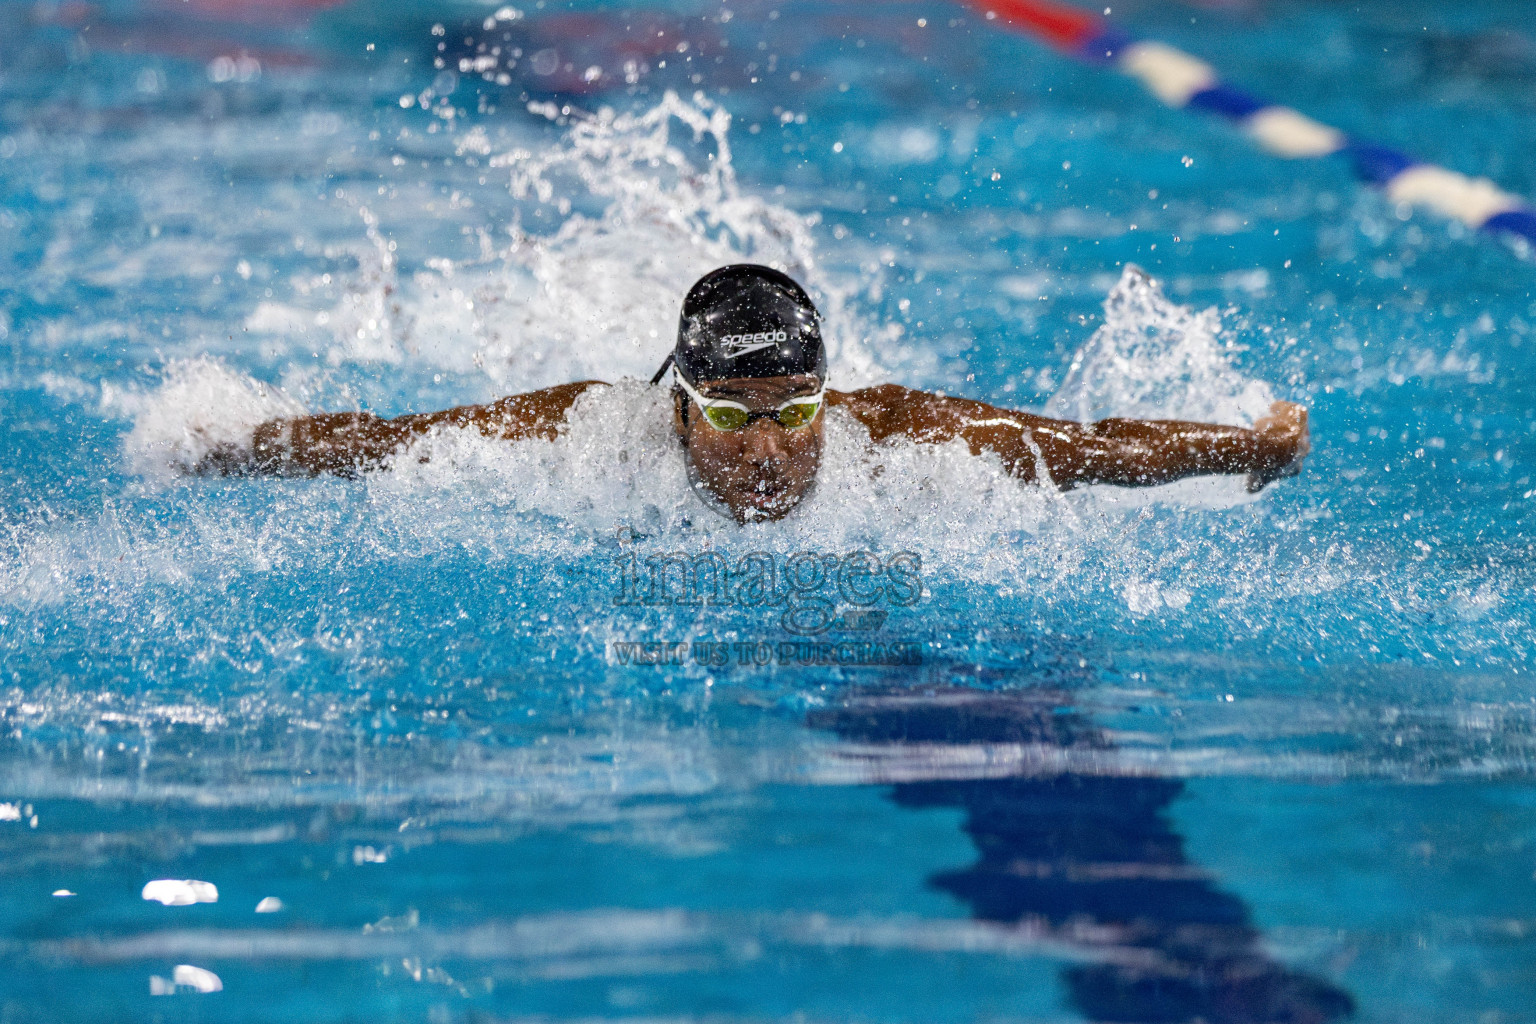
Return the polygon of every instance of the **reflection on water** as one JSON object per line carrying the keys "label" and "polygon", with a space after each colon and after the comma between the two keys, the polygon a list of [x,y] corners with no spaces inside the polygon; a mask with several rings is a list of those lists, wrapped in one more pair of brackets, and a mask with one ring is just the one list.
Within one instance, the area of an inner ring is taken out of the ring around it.
{"label": "reflection on water", "polygon": [[[1031,924],[1074,944],[1145,951],[1147,958],[1113,957],[1065,969],[1064,979],[1076,1009],[1095,1021],[1326,1022],[1353,1012],[1351,996],[1326,981],[1292,971],[1267,955],[1245,905],[1189,860],[1165,812],[1185,784],[1175,779],[1065,773],[1024,778],[951,779],[896,784],[893,797],[904,808],[959,807],[966,813],[964,827],[980,854],[975,865],[933,876],[931,884],[969,904],[976,919],[1009,924]],[[875,691],[854,695],[836,708],[812,712],[809,723],[862,743],[950,747],[986,744],[1045,744],[1067,748],[1104,749],[1108,744],[1089,719],[1065,709],[1067,695],[1047,690],[989,692],[946,688],[919,692]]]}

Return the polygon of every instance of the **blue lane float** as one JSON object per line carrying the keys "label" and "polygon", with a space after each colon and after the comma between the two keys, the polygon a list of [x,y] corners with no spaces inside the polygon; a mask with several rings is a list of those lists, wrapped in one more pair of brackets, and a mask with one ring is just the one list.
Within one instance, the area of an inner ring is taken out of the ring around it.
{"label": "blue lane float", "polygon": [[1504,191],[1489,178],[1469,176],[1347,134],[1287,106],[1275,104],[1221,81],[1214,68],[1199,58],[1158,41],[1133,39],[1108,25],[1101,17],[1072,7],[1035,0],[961,0],[987,18],[1023,32],[1079,59],[1112,67],[1137,80],[1165,105],[1174,108],[1193,108],[1216,114],[1236,123],[1263,150],[1284,159],[1314,159],[1337,155],[1348,158],[1358,179],[1382,190],[1392,202],[1431,211],[1480,231],[1512,237],[1536,245],[1536,211],[1525,199]]}

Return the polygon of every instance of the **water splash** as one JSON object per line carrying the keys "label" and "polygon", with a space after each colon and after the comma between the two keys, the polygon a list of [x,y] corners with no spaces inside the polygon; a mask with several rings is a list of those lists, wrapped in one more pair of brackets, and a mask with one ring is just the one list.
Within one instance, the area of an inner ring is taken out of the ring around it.
{"label": "water splash", "polygon": [[[1101,487],[1067,501],[1052,491],[1019,485],[990,457],[973,458],[962,444],[939,446],[899,443],[871,447],[858,424],[834,411],[828,414],[828,444],[816,495],[802,512],[783,523],[739,529],[707,513],[690,490],[670,427],[667,392],[630,379],[587,394],[573,409],[566,432],[555,443],[508,445],[471,431],[441,430],[422,439],[369,485],[381,496],[396,495],[407,507],[412,490],[462,496],[465,514],[485,503],[533,516],[532,533],[515,544],[562,544],[544,537],[551,520],[571,526],[588,539],[623,522],[646,533],[742,536],[773,546],[820,542],[901,544],[947,561],[994,562],[999,550],[1016,550],[1020,538],[1054,528],[1084,540],[1110,508],[1154,501],[1219,506],[1250,500],[1240,481],[1202,480],[1141,492]],[[1073,358],[1070,376],[1046,407],[1050,414],[1085,419],[1113,414],[1239,422],[1268,410],[1270,389],[1231,367],[1215,311],[1199,313],[1167,301],[1153,281],[1134,266],[1126,271],[1105,302],[1105,323]],[[177,468],[193,467],[212,444],[247,435],[254,419],[292,411],[293,404],[204,360],[176,367],[141,415],[127,443],[137,466],[159,458]],[[617,232],[615,225],[575,218],[547,241],[523,241],[540,256],[529,265],[546,282],[520,311],[526,330],[546,329],[545,346],[507,347],[507,360],[554,357],[552,307],[613,295],[615,289],[570,289],[569,276],[591,273],[591,265],[565,247]],[[627,165],[649,157],[675,169],[682,157],[665,141],[666,122],[677,114],[675,98],[640,118],[652,134],[599,122],[577,127],[570,149],[517,157],[519,189],[556,196],[549,169],[568,160],[604,189],[620,187],[596,172],[594,161],[570,155],[590,149],[607,152],[617,136]],[[1182,607],[1188,598],[1175,586],[1171,600],[1146,600],[1158,588],[1133,577],[1121,589],[1132,608]],[[712,209],[731,180],[726,174],[692,185]],[[625,182],[623,188],[654,206],[675,191]],[[755,213],[735,222],[739,228],[779,217],[768,206],[742,202]],[[698,117],[697,131],[722,130],[726,119],[683,107]],[[809,241],[786,229],[787,257],[808,249]],[[583,344],[563,347],[579,363],[602,346]],[[660,307],[675,301],[652,287],[637,296]],[[598,368],[590,363],[567,368],[564,380]],[[642,373],[650,363],[631,360]]]}
{"label": "water splash", "polygon": [[1085,422],[1111,416],[1191,420],[1246,425],[1267,412],[1275,397],[1268,385],[1240,374],[1231,364],[1234,342],[1223,338],[1220,314],[1213,308],[1200,311],[1168,301],[1157,282],[1135,265],[1128,265],[1104,303],[1104,322],[1073,356],[1066,379],[1045,406],[1048,415]]}
{"label": "water splash", "polygon": [[160,387],[148,393],[115,392],[110,398],[113,405],[134,416],[134,426],[123,443],[131,471],[151,477],[164,475],[166,470],[191,472],[208,452],[220,447],[248,444],[253,428],[270,419],[302,414],[301,404],[278,388],[235,372],[216,359],[205,356],[169,363]]}
{"label": "water splash", "polygon": [[[883,375],[868,339],[889,344],[901,336],[898,324],[871,328],[857,314],[861,283],[836,278],[819,268],[813,231],[818,220],[742,190],[735,176],[729,137],[731,114],[701,94],[688,101],[669,91],[658,105],[639,112],[571,116],[532,107],[569,125],[556,145],[516,146],[500,152],[483,130],[468,131],[459,142],[459,156],[471,156],[505,172],[515,208],[511,221],[480,233],[480,256],[460,261],[435,256],[422,260],[428,268],[407,276],[399,272],[396,245],[382,234],[377,215],[360,206],[368,241],[353,252],[357,265],[335,307],[313,314],[334,336],[328,357],[333,364],[360,362],[408,363],[485,376],[497,387],[524,389],[582,379],[650,376],[672,345],[681,297],[702,274],[724,264],[750,261],[773,265],[805,283],[826,316],[830,370],[843,387],[873,382]],[[251,316],[247,328],[273,330],[302,324],[306,316],[268,303]],[[494,235],[511,237],[498,249]]]}
{"label": "water splash", "polygon": [[[332,492],[355,485],[315,482],[294,497],[329,523],[323,543],[310,519],[272,518],[264,510],[230,519],[188,513],[181,529],[141,538],[118,569],[100,542],[87,536],[55,537],[46,550],[98,575],[124,575],[123,584],[184,577],[192,565],[226,576],[241,533],[262,538],[254,548],[264,566],[302,565],[328,543],[342,563],[379,564],[457,550],[475,550],[496,564],[523,554],[550,561],[603,556],[621,528],[646,538],[651,548],[847,551],[862,548],[915,551],[933,572],[1076,615],[1097,602],[1095,617],[1119,608],[1134,619],[1182,619],[1219,599],[1268,602],[1276,588],[1266,568],[1275,558],[1254,556],[1249,533],[1265,530],[1262,521],[1192,523],[1178,506],[1225,506],[1251,500],[1238,481],[1206,479],[1145,491],[1095,487],[1067,495],[1018,483],[991,456],[973,457],[962,443],[938,446],[904,441],[872,446],[860,425],[837,410],[828,410],[825,458],[814,495],[786,521],[740,527],[714,514],[692,493],[670,424],[668,391],[629,377],[582,396],[555,442],[508,444],[471,430],[441,429],[423,437],[362,484],[361,503],[338,515]],[[1105,323],[1074,359],[1074,374],[1051,404],[1069,409],[1171,415],[1236,418],[1267,406],[1268,389],[1233,370],[1218,340],[1218,320],[1169,303],[1146,277],[1133,269],[1108,296]],[[173,369],[163,389],[147,398],[128,443],[134,465],[194,466],[212,445],[249,432],[252,420],[293,403],[202,359]],[[1310,580],[1315,590],[1341,587],[1345,577],[1318,572]],[[18,559],[18,575],[42,578],[31,557]],[[1146,519],[1147,501],[1173,506],[1172,514]],[[55,600],[85,584],[50,588]],[[574,257],[546,254],[551,269]],[[123,534],[121,523],[95,536]],[[602,614],[586,622],[612,626]],[[244,553],[234,564],[256,566]]]}

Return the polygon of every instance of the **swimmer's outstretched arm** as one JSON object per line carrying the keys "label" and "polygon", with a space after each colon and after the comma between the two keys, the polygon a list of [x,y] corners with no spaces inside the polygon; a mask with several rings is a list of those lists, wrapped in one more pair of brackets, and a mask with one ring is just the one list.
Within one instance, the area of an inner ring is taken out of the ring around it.
{"label": "swimmer's outstretched arm", "polygon": [[1090,424],[1056,420],[963,399],[944,397],[889,384],[850,392],[828,392],[828,404],[843,407],[866,426],[875,442],[902,435],[921,442],[942,443],[958,438],[965,440],[973,453],[995,452],[1012,475],[1033,483],[1042,469],[1056,486],[1066,490],[1082,484],[1105,483],[1127,486],[1151,486],[1194,475],[1247,474],[1249,491],[1257,491],[1276,478],[1296,474],[1309,450],[1307,411],[1294,403],[1278,402],[1251,428],[1168,420],[1105,419]]}
{"label": "swimmer's outstretched arm", "polygon": [[440,425],[475,428],[490,437],[514,441],[535,438],[554,440],[577,396],[602,381],[582,381],[508,397],[489,404],[463,406],[443,411],[384,419],[368,413],[324,413],[265,422],[255,429],[248,447],[222,447],[208,454],[197,467],[197,472],[227,475],[261,474],[266,475],[312,476],[324,473],[350,477],[381,466],[413,440]]}

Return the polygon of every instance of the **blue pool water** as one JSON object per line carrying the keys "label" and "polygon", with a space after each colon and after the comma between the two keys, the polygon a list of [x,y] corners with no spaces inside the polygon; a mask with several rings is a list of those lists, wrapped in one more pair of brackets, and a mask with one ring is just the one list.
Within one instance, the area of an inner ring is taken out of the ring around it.
{"label": "blue pool water", "polygon": [[[1129,80],[1061,58],[954,5],[845,2],[495,5],[142,3],[0,5],[0,953],[0,1021],[127,1020],[1297,1021],[1536,1022],[1536,708],[1532,692],[1536,309],[1531,254],[1394,207],[1337,164],[1261,156],[1229,125],[1161,107]],[[869,454],[835,415],[815,500],[785,523],[735,528],[694,502],[653,391],[632,379],[579,408],[561,441],[515,448],[449,432],[365,481],[189,477],[200,454],[271,416],[302,409],[430,410],[578,378],[647,378],[668,349],[681,293],[703,270],[743,258],[777,263],[809,284],[828,319],[835,386],[888,380],[1076,418],[1121,414],[1250,422],[1278,397],[1312,408],[1314,452],[1302,474],[1250,497],[1233,481],[1198,480],[1152,491],[1032,492],[959,451],[902,447]],[[1136,3],[1114,4],[1112,21],[1201,55],[1234,80],[1344,128],[1536,196],[1536,45],[1523,4]],[[675,561],[718,558],[797,574],[778,599],[682,604]],[[849,601],[848,564],[878,571],[876,596]]]}

